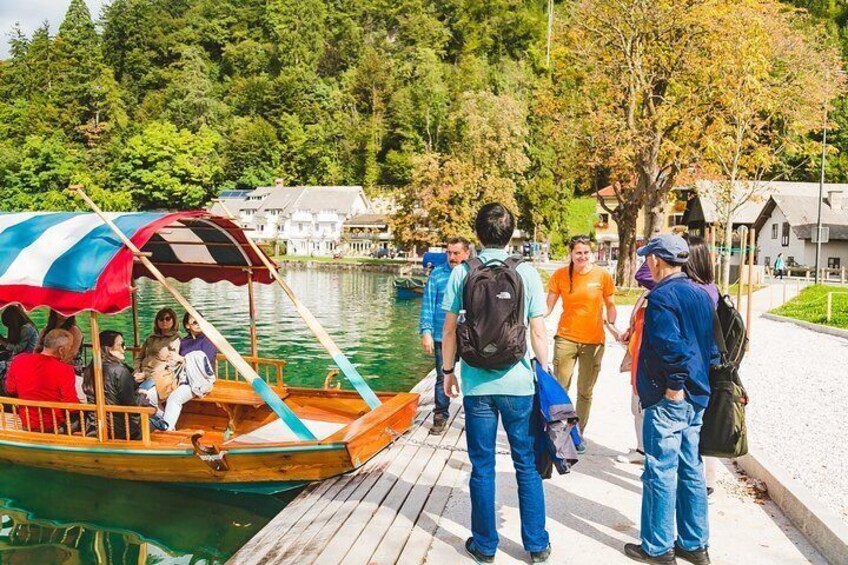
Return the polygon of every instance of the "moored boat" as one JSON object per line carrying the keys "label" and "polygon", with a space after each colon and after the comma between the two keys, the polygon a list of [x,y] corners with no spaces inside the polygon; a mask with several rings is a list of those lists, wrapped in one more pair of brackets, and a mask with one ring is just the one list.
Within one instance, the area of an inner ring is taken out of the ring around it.
{"label": "moored boat", "polygon": [[[38,402],[0,396],[0,460],[12,463],[122,479],[196,485],[229,490],[271,492],[341,474],[357,468],[410,427],[419,397],[410,393],[374,393],[340,352],[328,348],[334,360],[356,391],[289,387],[284,378],[285,361],[260,357],[257,352],[253,284],[283,283],[270,261],[233,221],[203,212],[102,214],[38,213],[0,214],[0,307],[18,303],[26,310],[48,306],[68,316],[88,312],[91,324],[91,357],[99,360],[98,317],[134,308],[135,346],[140,342],[132,281],[139,277],[155,278],[191,313],[191,307],[163,277],[184,281],[227,282],[246,287],[250,307],[251,355],[239,355],[209,323],[201,319],[204,331],[218,345],[217,381],[211,393],[186,403],[176,432],[154,431],[148,426],[155,409],[106,405],[103,396],[102,370],[94,363],[97,404]],[[37,413],[60,412],[67,420],[95,421],[96,438],[61,427],[43,430],[18,417],[18,408],[24,406]],[[141,420],[142,438],[116,437],[114,422],[132,418]],[[324,334],[317,337],[324,343],[330,339]]]}

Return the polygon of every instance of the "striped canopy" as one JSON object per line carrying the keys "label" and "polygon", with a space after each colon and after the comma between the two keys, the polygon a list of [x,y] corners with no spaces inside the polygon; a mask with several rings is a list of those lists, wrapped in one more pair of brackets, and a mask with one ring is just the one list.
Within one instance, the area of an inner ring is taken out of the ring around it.
{"label": "striped canopy", "polygon": [[[95,213],[52,213],[0,213],[0,308],[16,302],[28,310],[42,306],[50,307],[68,316],[89,309],[106,314],[122,311],[131,305],[131,285],[133,278],[150,275],[142,264],[134,262],[133,254]],[[140,249],[151,254],[150,259],[165,276],[182,281],[197,279],[212,283],[226,280],[237,285],[247,284],[250,270],[256,282],[269,283],[273,280],[261,260],[251,248],[242,230],[230,220],[199,211],[176,213],[117,213],[107,214],[122,232]]]}

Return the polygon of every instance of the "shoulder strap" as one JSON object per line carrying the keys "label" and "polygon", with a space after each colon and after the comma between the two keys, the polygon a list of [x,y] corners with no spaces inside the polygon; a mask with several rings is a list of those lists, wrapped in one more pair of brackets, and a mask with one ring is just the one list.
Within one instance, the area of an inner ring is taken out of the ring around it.
{"label": "shoulder strap", "polygon": [[483,263],[478,256],[467,260],[463,262],[468,266],[469,274],[483,267]]}
{"label": "shoulder strap", "polygon": [[727,355],[727,348],[720,322],[716,308],[713,315],[714,337],[715,341],[721,355],[724,357]]}
{"label": "shoulder strap", "polygon": [[518,266],[524,262],[524,257],[517,255],[512,255],[506,259],[503,263],[506,267],[515,270]]}

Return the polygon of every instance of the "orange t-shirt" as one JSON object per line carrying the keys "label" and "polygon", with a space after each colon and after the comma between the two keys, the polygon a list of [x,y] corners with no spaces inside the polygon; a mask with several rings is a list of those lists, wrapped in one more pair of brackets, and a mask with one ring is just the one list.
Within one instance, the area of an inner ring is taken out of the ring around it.
{"label": "orange t-shirt", "polygon": [[575,272],[573,288],[570,293],[570,280],[568,267],[561,268],[554,273],[548,284],[548,291],[561,296],[563,304],[563,312],[558,325],[557,336],[579,343],[588,344],[604,344],[603,312],[604,298],[615,293],[615,286],[611,275],[603,268],[594,266],[589,272],[582,274]]}

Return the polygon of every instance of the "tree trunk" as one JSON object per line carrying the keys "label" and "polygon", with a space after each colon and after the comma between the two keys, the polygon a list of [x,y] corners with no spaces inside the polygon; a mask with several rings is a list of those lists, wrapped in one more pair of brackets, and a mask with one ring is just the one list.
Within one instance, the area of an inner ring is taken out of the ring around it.
{"label": "tree trunk", "polygon": [[636,269],[635,241],[636,239],[636,225],[639,209],[638,207],[633,208],[625,204],[621,204],[616,210],[618,213],[615,218],[617,225],[619,240],[619,254],[616,272],[616,284],[619,286],[632,286],[634,280]]}
{"label": "tree trunk", "polygon": [[663,224],[665,216],[666,195],[666,191],[656,186],[648,188],[646,192],[646,201],[644,210],[645,214],[645,221],[643,235],[647,242],[664,228]]}

